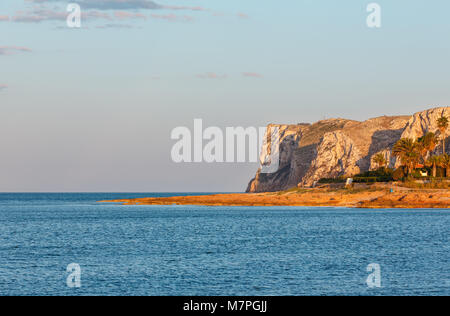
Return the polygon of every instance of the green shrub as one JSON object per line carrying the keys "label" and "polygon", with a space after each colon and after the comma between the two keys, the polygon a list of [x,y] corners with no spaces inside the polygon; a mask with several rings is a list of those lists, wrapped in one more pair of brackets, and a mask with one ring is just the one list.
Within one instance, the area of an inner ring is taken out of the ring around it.
{"label": "green shrub", "polygon": [[342,177],[337,177],[339,178],[323,178],[318,181],[318,183],[324,184],[339,183],[344,183],[346,182],[346,178]]}
{"label": "green shrub", "polygon": [[381,169],[371,171],[363,172],[365,173],[358,174],[353,177],[357,178],[376,177],[381,177],[385,178],[387,177],[391,177],[394,171],[392,169],[388,168],[379,168]]}
{"label": "green shrub", "polygon": [[394,171],[392,175],[393,180],[398,181],[402,181],[407,175],[403,167],[400,167]]}
{"label": "green shrub", "polygon": [[389,168],[379,168],[381,169],[370,171],[369,171],[353,176],[355,184],[356,183],[368,183],[385,182],[389,182],[393,180],[393,176],[392,176],[394,172],[395,171]]}
{"label": "green shrub", "polygon": [[353,179],[354,183],[373,183],[377,182],[378,178],[376,177],[354,177]]}

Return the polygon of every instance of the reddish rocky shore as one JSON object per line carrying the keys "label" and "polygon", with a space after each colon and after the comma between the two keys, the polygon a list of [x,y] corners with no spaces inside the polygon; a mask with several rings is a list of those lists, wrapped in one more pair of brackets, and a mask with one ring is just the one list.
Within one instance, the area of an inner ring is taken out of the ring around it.
{"label": "reddish rocky shore", "polygon": [[369,208],[450,208],[450,194],[449,190],[423,190],[395,187],[391,193],[391,189],[385,186],[376,186],[374,187],[362,187],[351,189],[340,188],[336,189],[327,188],[307,189],[293,189],[288,191],[268,193],[218,194],[214,195],[192,196],[184,196],[153,198],[145,198],[103,201],[100,202],[107,202],[122,203],[125,205],[193,205],[216,206],[315,206]]}

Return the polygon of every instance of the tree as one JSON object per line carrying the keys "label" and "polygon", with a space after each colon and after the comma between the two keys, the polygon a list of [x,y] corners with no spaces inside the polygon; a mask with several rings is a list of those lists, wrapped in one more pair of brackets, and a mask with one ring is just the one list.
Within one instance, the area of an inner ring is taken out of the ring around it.
{"label": "tree", "polygon": [[428,158],[429,154],[429,153],[434,151],[439,141],[439,140],[435,133],[429,132],[423,136],[418,139],[418,142],[419,150],[421,154],[422,161],[425,163]]}
{"label": "tree", "polygon": [[400,158],[402,165],[406,167],[408,171],[408,175],[411,174],[420,160],[420,147],[417,142],[410,138],[402,138],[394,145],[393,152],[393,156]]}
{"label": "tree", "polygon": [[427,161],[427,165],[432,167],[432,176],[435,177],[436,177],[437,170],[437,166],[440,166],[442,162],[442,157],[440,156],[431,156]]}
{"label": "tree", "polygon": [[446,154],[442,156],[441,157],[440,166],[446,170],[446,177],[450,177],[450,155]]}
{"label": "tree", "polygon": [[437,120],[438,127],[440,131],[442,136],[442,140],[443,154],[446,154],[445,145],[446,132],[449,125],[449,119],[445,116],[443,115],[442,117]]}
{"label": "tree", "polygon": [[385,157],[382,153],[378,153],[372,158],[373,162],[377,165],[378,169],[386,167],[387,163],[387,161]]}

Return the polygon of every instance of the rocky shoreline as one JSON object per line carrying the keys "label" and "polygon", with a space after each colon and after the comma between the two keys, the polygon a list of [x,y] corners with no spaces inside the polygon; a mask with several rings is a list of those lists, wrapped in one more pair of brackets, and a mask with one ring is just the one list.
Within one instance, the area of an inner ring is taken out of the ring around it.
{"label": "rocky shoreline", "polygon": [[437,190],[409,189],[407,188],[378,185],[376,186],[360,186],[352,189],[336,188],[294,189],[287,191],[264,193],[221,194],[198,196],[184,196],[153,198],[125,199],[121,200],[101,201],[102,202],[122,203],[124,205],[187,205],[210,206],[298,206],[331,207],[374,208],[406,208],[411,209],[436,208],[445,209],[450,208],[450,194],[449,190]]}

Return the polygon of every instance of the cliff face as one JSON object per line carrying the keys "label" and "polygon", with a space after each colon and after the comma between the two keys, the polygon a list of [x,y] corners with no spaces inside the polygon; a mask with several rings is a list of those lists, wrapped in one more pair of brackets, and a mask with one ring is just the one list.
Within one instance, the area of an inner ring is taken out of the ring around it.
{"label": "cliff face", "polygon": [[[277,172],[269,174],[264,174],[258,171],[254,179],[248,185],[247,192],[265,192],[283,190],[298,186],[310,186],[320,179],[346,175],[350,176],[355,174],[373,169],[372,157],[378,153],[383,153],[389,162],[390,167],[396,166],[397,162],[392,155],[392,149],[395,143],[402,137],[408,137],[416,139],[429,131],[438,133],[437,119],[443,115],[450,117],[450,107],[432,109],[418,113],[412,116],[380,117],[361,122],[342,119],[335,119],[320,121],[311,125],[306,124],[292,125],[268,125],[280,127],[280,165]],[[271,145],[269,141],[263,145],[261,161],[267,161],[267,154]]]}
{"label": "cliff face", "polygon": [[[443,116],[450,118],[450,107],[442,107],[440,108],[436,108],[414,114],[410,119],[407,124],[402,134],[401,138],[409,138],[416,139],[420,137],[429,132],[434,132],[441,140],[443,136],[439,130],[437,122],[438,119]],[[443,150],[441,143],[436,147],[434,154],[442,154]],[[449,144],[449,140],[448,133],[447,131],[446,140],[446,145]],[[447,145],[446,152],[449,153],[449,146]],[[396,164],[397,167],[400,163],[398,160]]]}

